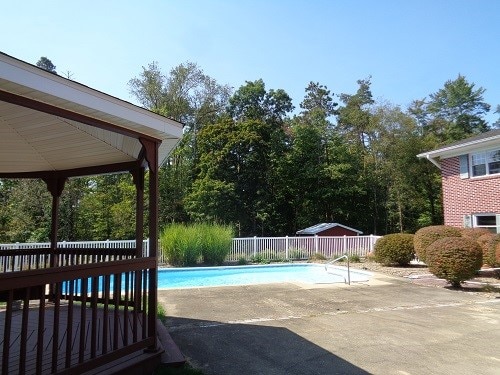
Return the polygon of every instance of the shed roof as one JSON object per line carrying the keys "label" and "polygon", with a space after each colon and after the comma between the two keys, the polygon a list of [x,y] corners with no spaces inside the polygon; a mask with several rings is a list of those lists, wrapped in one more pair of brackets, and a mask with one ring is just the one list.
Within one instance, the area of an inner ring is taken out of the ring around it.
{"label": "shed roof", "polygon": [[296,234],[301,235],[314,235],[316,234],[332,228],[335,227],[341,227],[359,234],[362,234],[363,232],[353,228],[337,223],[320,223],[313,226],[297,231]]}
{"label": "shed roof", "polygon": [[53,73],[49,72],[0,52],[0,176],[21,173],[60,171],[131,162],[139,159],[142,148],[141,140],[160,142],[158,164],[163,163],[182,135],[182,124]]}

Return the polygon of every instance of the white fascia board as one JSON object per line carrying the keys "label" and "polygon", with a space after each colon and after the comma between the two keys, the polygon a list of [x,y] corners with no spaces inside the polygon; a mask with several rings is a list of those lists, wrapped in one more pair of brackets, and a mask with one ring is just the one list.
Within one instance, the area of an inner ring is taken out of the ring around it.
{"label": "white fascia board", "polygon": [[472,141],[453,146],[448,147],[444,147],[440,149],[428,152],[422,153],[417,155],[417,157],[422,158],[426,158],[430,160],[430,158],[445,158],[457,156],[465,154],[472,152],[493,148],[496,146],[500,146],[500,135],[496,135],[491,137]]}
{"label": "white fascia board", "polygon": [[168,135],[180,138],[182,135],[182,124],[175,121],[156,114],[140,107],[90,88],[81,84],[42,70],[30,64],[14,59],[0,53],[0,77],[14,83],[76,104],[120,118]]}

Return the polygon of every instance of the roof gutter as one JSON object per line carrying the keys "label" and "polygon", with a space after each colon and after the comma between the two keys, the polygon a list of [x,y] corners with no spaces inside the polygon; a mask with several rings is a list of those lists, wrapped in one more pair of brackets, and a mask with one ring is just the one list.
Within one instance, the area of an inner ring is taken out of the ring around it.
{"label": "roof gutter", "polygon": [[426,158],[431,162],[437,167],[441,170],[441,165],[435,160],[437,159],[432,158],[429,153],[428,155],[427,153]]}

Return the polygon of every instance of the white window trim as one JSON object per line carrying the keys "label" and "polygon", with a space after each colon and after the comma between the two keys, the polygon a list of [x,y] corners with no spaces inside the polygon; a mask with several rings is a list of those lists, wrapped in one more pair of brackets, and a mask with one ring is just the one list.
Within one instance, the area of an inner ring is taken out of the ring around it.
{"label": "white window trim", "polygon": [[489,174],[489,168],[487,156],[485,162],[486,174],[482,175],[474,176],[473,171],[473,166],[472,159],[473,155],[483,154],[487,154],[491,152],[498,151],[500,151],[500,148],[496,147],[494,148],[479,150],[475,151],[468,154],[468,160],[469,174],[470,178],[482,178],[492,176],[496,176],[500,175],[500,172],[494,173]]}
{"label": "white window trim", "polygon": [[[500,233],[500,214],[494,213],[475,213],[477,214],[472,214],[472,227],[477,228],[487,228],[487,229],[491,228],[496,229],[496,233]],[[478,225],[477,222],[477,218],[483,216],[492,216],[496,218],[496,224],[494,225]]]}

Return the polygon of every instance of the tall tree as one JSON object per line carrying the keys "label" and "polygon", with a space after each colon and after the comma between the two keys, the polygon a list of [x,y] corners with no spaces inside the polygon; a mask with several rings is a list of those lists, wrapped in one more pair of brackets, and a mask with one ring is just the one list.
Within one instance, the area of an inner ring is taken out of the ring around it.
{"label": "tall tree", "polygon": [[57,74],[56,70],[56,66],[51,62],[51,60],[46,57],[41,57],[36,64],[36,66],[43,69],[55,74]]}
{"label": "tall tree", "polygon": [[[222,118],[214,124],[205,127],[200,131],[198,144],[200,155],[199,172],[191,193],[188,198],[190,215],[197,218],[210,217],[223,218],[222,213],[233,218],[236,225],[244,235],[269,233],[271,225],[273,191],[272,172],[275,161],[282,153],[284,145],[284,115],[293,108],[290,97],[282,90],[266,90],[262,80],[252,82],[248,82],[237,90],[230,100],[228,108],[229,117]],[[214,212],[214,208],[220,210],[218,216]]]}
{"label": "tall tree", "polygon": [[467,81],[465,77],[459,74],[455,80],[449,80],[445,82],[444,87],[439,90],[435,93],[431,94],[426,107],[430,120],[426,124],[429,128],[426,132],[432,132],[440,138],[443,143],[450,142],[462,139],[472,135],[487,131],[489,127],[483,117],[490,111],[490,105],[485,102],[483,96],[485,89],[481,87],[475,89],[475,84]]}
{"label": "tall tree", "polygon": [[338,119],[337,130],[358,147],[363,150],[369,146],[370,139],[370,107],[374,102],[370,88],[371,82],[371,76],[366,79],[357,81],[358,87],[356,94],[341,94],[340,98],[344,105],[338,111]]}
{"label": "tall tree", "polygon": [[157,63],[154,62],[145,67],[139,76],[129,81],[130,92],[146,108],[184,123],[184,135],[177,148],[160,170],[159,181],[160,227],[172,221],[183,222],[189,219],[184,206],[184,198],[190,190],[196,173],[199,155],[197,145],[198,131],[206,125],[216,121],[225,111],[231,91],[230,86],[218,84],[216,80],[205,74],[196,64],[189,62],[173,67],[167,75],[163,74]]}

